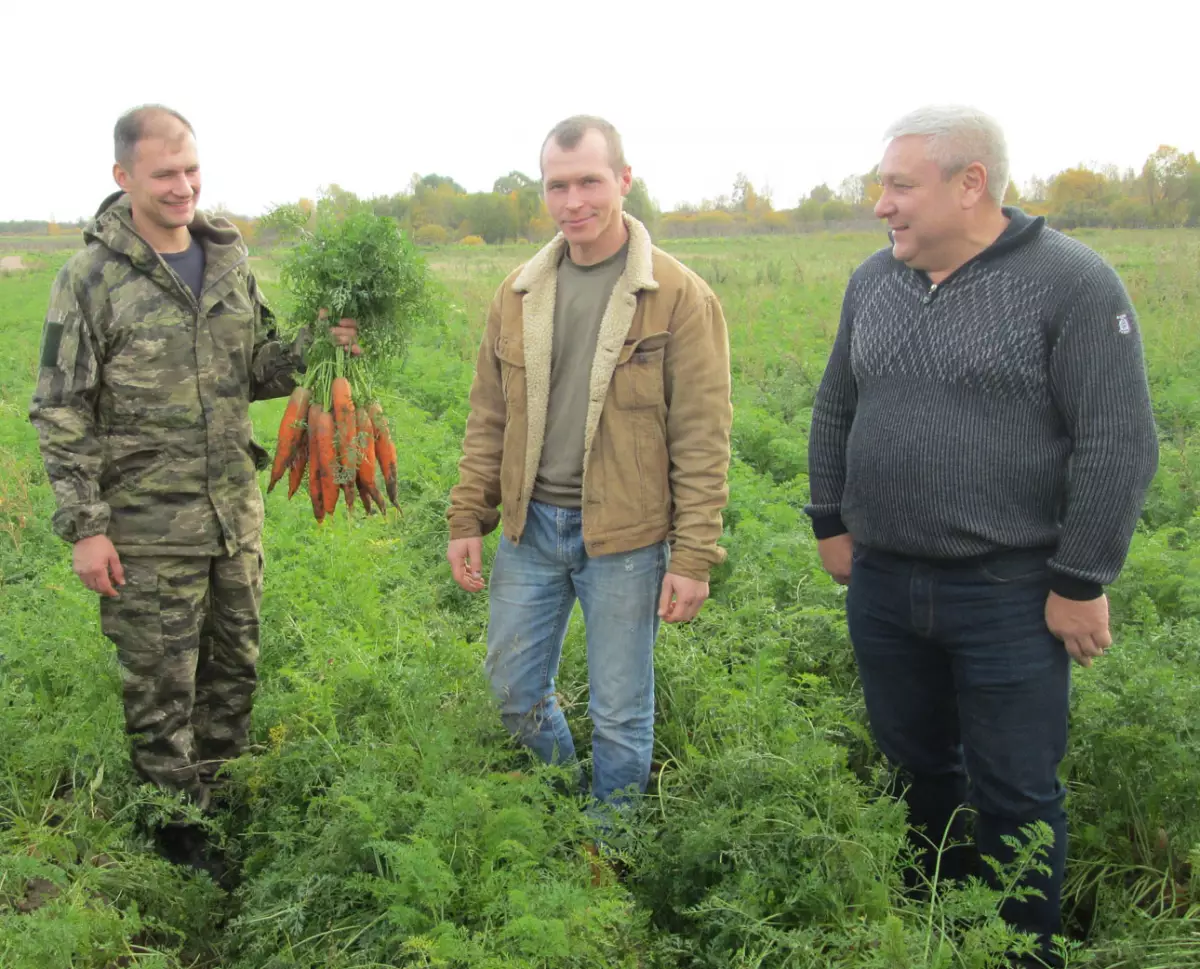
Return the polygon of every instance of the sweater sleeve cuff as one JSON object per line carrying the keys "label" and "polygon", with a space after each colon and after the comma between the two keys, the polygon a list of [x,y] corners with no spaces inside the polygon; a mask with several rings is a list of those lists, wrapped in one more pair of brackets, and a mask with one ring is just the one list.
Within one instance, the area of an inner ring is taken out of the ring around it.
{"label": "sweater sleeve cuff", "polygon": [[1078,601],[1094,600],[1104,594],[1104,587],[1099,583],[1070,576],[1060,572],[1053,572],[1050,584],[1051,590],[1062,598]]}
{"label": "sweater sleeve cuff", "polygon": [[816,538],[822,540],[845,534],[849,531],[839,514],[822,516],[815,516],[812,520],[813,531]]}

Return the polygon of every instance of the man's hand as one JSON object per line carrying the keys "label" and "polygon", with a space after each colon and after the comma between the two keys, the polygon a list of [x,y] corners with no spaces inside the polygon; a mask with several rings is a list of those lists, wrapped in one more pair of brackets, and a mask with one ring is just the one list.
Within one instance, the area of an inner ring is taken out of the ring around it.
{"label": "man's hand", "polygon": [[[357,329],[357,324],[355,320],[348,318],[341,318],[337,324],[329,328],[330,337],[336,345],[346,348],[351,355],[356,356],[361,355],[363,349],[356,343]],[[323,308],[319,310],[318,317],[320,321],[326,320],[328,315],[327,310]]]}
{"label": "man's hand", "polygon": [[848,533],[817,541],[818,549],[823,567],[838,584],[848,585],[850,581],[853,559],[853,537]]}
{"label": "man's hand", "polygon": [[658,612],[660,618],[667,623],[688,622],[697,615],[709,594],[709,582],[694,580],[667,572],[664,578]]}
{"label": "man's hand", "polygon": [[117,597],[117,592],[113,585],[123,586],[125,582],[124,572],[118,555],[113,545],[106,535],[100,534],[76,541],[73,547],[73,570],[87,588],[107,597]]}
{"label": "man's hand", "polygon": [[484,587],[482,572],[482,537],[477,537],[450,540],[447,551],[447,559],[451,565],[453,577],[457,584],[467,592],[480,592]]}
{"label": "man's hand", "polygon": [[1113,644],[1109,626],[1109,608],[1106,594],[1091,600],[1080,601],[1068,599],[1051,592],[1048,596],[1045,609],[1046,624],[1052,634],[1063,642],[1069,654],[1076,662],[1085,667],[1090,667],[1094,657],[1102,656],[1107,648]]}

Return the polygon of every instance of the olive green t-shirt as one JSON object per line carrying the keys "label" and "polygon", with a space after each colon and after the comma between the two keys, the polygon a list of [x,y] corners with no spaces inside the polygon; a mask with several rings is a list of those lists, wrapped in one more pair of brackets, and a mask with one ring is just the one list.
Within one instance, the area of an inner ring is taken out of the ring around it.
{"label": "olive green t-shirt", "polygon": [[554,315],[549,404],[544,445],[532,495],[534,500],[560,507],[581,508],[584,443],[591,371],[601,322],[616,281],[624,270],[628,246],[627,242],[617,253],[602,262],[589,266],[578,266],[571,261],[566,249],[558,267]]}

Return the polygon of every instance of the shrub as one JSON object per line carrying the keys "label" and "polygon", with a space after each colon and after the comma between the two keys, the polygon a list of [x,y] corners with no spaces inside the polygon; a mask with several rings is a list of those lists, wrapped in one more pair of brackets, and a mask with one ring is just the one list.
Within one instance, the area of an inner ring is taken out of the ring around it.
{"label": "shrub", "polygon": [[420,246],[435,246],[443,244],[448,240],[449,234],[443,226],[435,224],[426,224],[416,230],[413,237],[416,244]]}

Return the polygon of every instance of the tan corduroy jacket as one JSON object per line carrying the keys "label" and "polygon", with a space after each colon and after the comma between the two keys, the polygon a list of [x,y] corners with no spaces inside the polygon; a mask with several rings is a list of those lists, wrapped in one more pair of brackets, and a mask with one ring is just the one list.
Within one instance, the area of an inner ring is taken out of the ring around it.
{"label": "tan corduroy jacket", "polygon": [[[589,556],[626,552],[669,538],[672,574],[706,582],[711,567],[721,561],[722,511],[727,501],[732,409],[728,331],[719,301],[702,279],[652,243],[643,224],[626,214],[629,242],[626,266],[614,287],[601,324],[593,366],[586,423],[582,496],[583,536]],[[565,240],[561,234],[506,279],[494,297],[478,356],[457,484],[451,491],[448,515],[451,539],[486,535],[498,525],[502,507],[504,535],[519,543],[541,456],[547,419],[557,270]]]}

